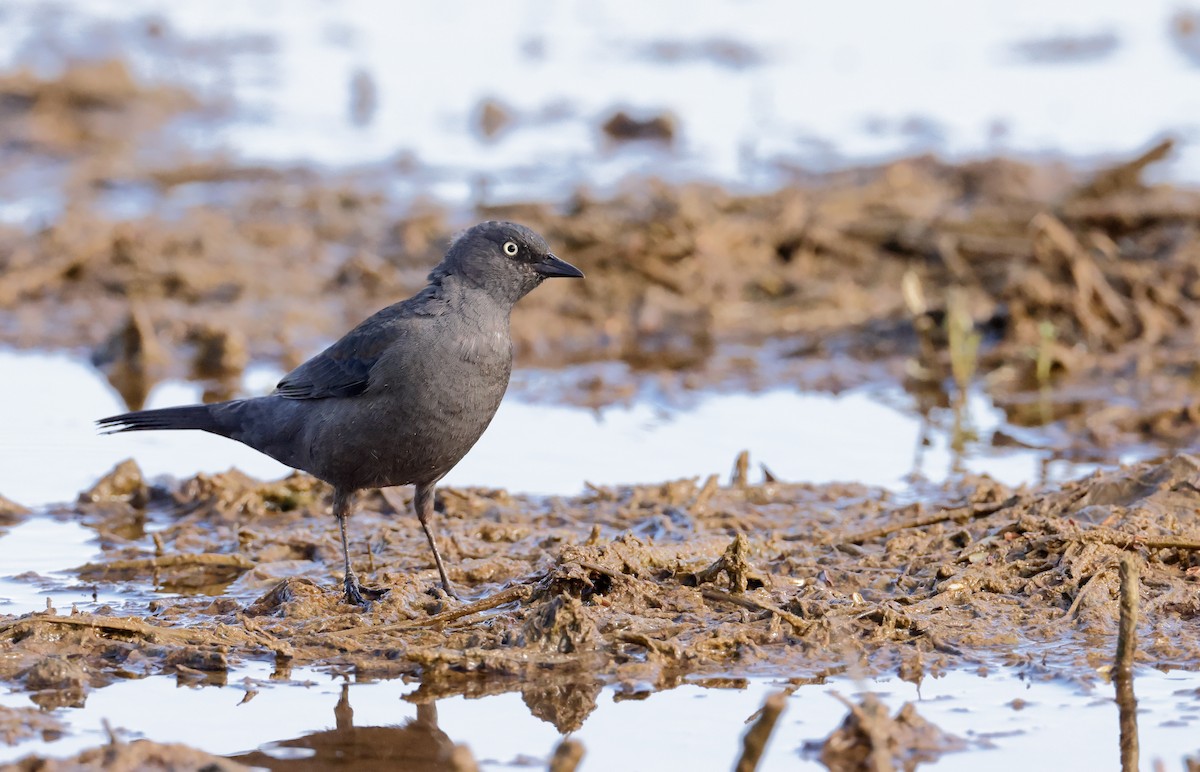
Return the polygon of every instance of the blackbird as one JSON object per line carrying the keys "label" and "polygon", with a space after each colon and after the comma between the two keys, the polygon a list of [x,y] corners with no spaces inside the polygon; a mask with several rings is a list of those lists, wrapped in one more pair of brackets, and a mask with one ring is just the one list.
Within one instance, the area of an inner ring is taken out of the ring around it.
{"label": "blackbird", "polygon": [[362,588],[351,566],[345,525],[357,490],[414,483],[414,508],[429,543],[445,593],[455,596],[431,528],[435,486],[477,442],[496,412],[510,380],[512,357],[510,313],[517,302],[549,277],[583,277],[583,272],[552,254],[543,237],[516,223],[488,221],[468,229],[452,241],[443,260],[429,274],[427,286],[412,297],[377,312],[332,345],[285,376],[271,395],[216,403],[131,412],[100,419],[96,424],[107,433],[195,428],[237,440],[289,466],[309,473],[333,486],[333,513],[338,520],[345,564],[344,587],[347,602],[365,606],[364,591],[377,597],[379,593]]}

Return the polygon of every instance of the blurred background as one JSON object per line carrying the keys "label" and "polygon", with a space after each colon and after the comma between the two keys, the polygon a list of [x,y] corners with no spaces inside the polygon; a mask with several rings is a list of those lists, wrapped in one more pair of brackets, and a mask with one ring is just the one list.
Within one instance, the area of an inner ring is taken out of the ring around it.
{"label": "blurred background", "polygon": [[[223,154],[242,161],[334,167],[395,163],[390,193],[460,203],[564,194],[580,183],[608,185],[631,173],[712,178],[745,187],[778,185],[789,172],[826,170],[926,151],[957,159],[1002,154],[1084,160],[1127,152],[1168,132],[1185,142],[1167,175],[1190,180],[1200,171],[1192,140],[1196,131],[1200,37],[1198,11],[1174,2],[1022,2],[870,4],[864,7],[805,9],[777,0],[726,1],[699,9],[681,1],[654,4],[519,2],[403,7],[374,2],[250,2],[213,5],[91,1],[74,3],[8,2],[3,5],[4,65],[38,79],[56,78],[85,62],[108,62],[141,88],[156,87],[191,98],[159,111],[175,119],[170,153]],[[8,219],[20,216],[21,185],[8,180]],[[46,146],[67,140],[52,134],[27,138]],[[658,147],[624,141],[638,138],[657,140]]]}

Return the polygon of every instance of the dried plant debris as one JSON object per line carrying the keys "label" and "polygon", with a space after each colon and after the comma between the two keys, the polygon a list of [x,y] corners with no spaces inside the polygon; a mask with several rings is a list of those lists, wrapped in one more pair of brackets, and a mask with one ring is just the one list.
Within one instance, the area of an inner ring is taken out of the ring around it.
{"label": "dried plant debris", "polygon": [[[915,681],[928,669],[983,662],[1073,674],[1090,674],[1110,657],[1084,641],[1115,635],[1119,616],[1118,569],[1122,555],[1137,553],[1142,561],[1144,630],[1137,661],[1181,667],[1200,661],[1200,635],[1190,621],[1200,614],[1200,461],[1184,456],[1110,471],[1044,491],[1012,490],[986,478],[963,478],[920,504],[900,504],[887,492],[854,485],[758,484],[712,489],[696,479],[658,485],[602,489],[574,498],[523,497],[496,490],[448,489],[439,497],[439,526],[457,554],[451,574],[469,600],[456,605],[439,594],[421,531],[383,496],[371,495],[351,521],[352,543],[364,552],[370,581],[392,590],[365,612],[341,603],[338,550],[326,487],[301,474],[267,484],[236,474],[199,476],[168,489],[140,487],[129,464],[80,498],[74,516],[101,534],[133,534],[128,538],[103,538],[103,558],[75,571],[88,582],[142,589],[143,602],[64,615],[50,611],[0,619],[0,636],[8,648],[0,678],[55,704],[75,704],[92,688],[135,673],[166,672],[218,677],[244,658],[347,667],[365,677],[420,676],[424,698],[488,688],[522,688],[534,712],[568,732],[591,711],[601,682],[635,681],[667,688],[686,675],[737,672],[787,674],[851,664],[876,673],[901,668]],[[687,536],[644,528],[668,514],[689,524]],[[136,519],[156,523],[151,537],[128,530]],[[156,596],[155,588],[192,594]]]}

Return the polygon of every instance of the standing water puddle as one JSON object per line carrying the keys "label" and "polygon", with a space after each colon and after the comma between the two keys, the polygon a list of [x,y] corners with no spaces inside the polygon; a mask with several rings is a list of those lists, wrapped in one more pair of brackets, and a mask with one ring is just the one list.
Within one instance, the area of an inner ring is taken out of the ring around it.
{"label": "standing water puddle", "polygon": [[[922,420],[894,406],[911,402],[905,392],[895,389],[855,390],[839,396],[778,390],[755,394],[714,394],[701,397],[685,411],[642,403],[593,411],[578,407],[522,402],[518,394],[510,395],[479,443],[445,479],[445,485],[498,487],[534,494],[577,494],[589,483],[603,485],[653,482],[729,471],[735,456],[744,449],[781,479],[816,483],[852,481],[899,490],[911,483],[914,472],[937,483],[956,470],[985,473],[1008,485],[1078,476],[1089,467],[1062,462],[1048,465],[1045,452],[1017,450],[956,458],[945,432],[932,432],[924,448]],[[292,470],[239,443],[199,432],[157,432],[99,436],[93,421],[126,409],[100,375],[88,365],[68,356],[0,352],[0,372],[20,372],[20,379],[0,379],[0,420],[7,430],[0,438],[0,494],[29,507],[70,500],[124,458],[133,458],[148,477],[163,475],[182,477],[237,468],[254,477],[273,480]],[[147,408],[199,402],[202,388],[185,382],[166,382],[152,391]],[[976,394],[968,403],[969,423],[985,440],[1003,419],[984,397]],[[267,393],[281,375],[276,370],[256,369],[247,374],[245,393]]]}
{"label": "standing water puddle", "polygon": [[[1002,671],[983,676],[959,671],[913,684],[886,678],[858,681],[842,678],[796,687],[784,680],[734,679],[720,689],[692,683],[655,693],[598,688],[587,698],[592,706],[581,727],[570,735],[586,748],[585,770],[723,769],[731,767],[740,748],[740,738],[767,695],[785,688],[791,692],[759,769],[823,768],[816,758],[820,742],[841,722],[846,710],[833,693],[856,699],[870,690],[894,713],[904,702],[914,702],[923,717],[963,741],[964,752],[949,753],[938,760],[939,770],[1009,770],[1015,759],[1059,760],[1065,743],[1070,746],[1072,769],[1112,769],[1118,757],[1118,709],[1107,683],[1085,687],[1052,681],[1028,681]],[[30,753],[61,757],[108,741],[104,721],[124,740],[144,738],[163,743],[180,742],[261,767],[285,769],[296,763],[315,765],[414,761],[453,744],[466,744],[484,769],[542,766],[561,737],[556,727],[532,712],[546,710],[518,691],[479,698],[454,697],[419,706],[405,700],[416,688],[399,680],[357,684],[313,669],[294,669],[287,681],[272,681],[269,666],[250,664],[232,673],[224,686],[201,686],[163,676],[120,682],[90,694],[83,708],[59,708],[54,713],[72,726],[71,734],[54,741],[35,740],[0,750],[0,762]],[[1147,671],[1138,676],[1136,687],[1141,714],[1139,734],[1145,760],[1163,760],[1170,770],[1195,747],[1197,673]],[[29,707],[27,695],[0,694],[0,706]]]}

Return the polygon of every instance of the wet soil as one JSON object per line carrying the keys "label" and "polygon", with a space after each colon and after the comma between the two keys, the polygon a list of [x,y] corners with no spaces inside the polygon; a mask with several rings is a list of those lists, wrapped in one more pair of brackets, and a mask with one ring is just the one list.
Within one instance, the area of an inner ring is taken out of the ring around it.
{"label": "wet soil", "polygon": [[837,673],[898,671],[908,680],[966,665],[1086,678],[1112,662],[1118,614],[1117,566],[1125,553],[1141,559],[1143,633],[1137,662],[1158,667],[1195,667],[1200,659],[1200,636],[1193,623],[1200,610],[1200,460],[1184,455],[1092,475],[1052,490],[1010,490],[985,478],[966,478],[907,505],[886,492],[859,486],[770,483],[719,485],[715,478],[626,488],[596,488],[580,497],[532,499],[497,490],[442,489],[438,504],[452,580],[467,599],[458,603],[443,596],[404,488],[366,496],[350,525],[355,557],[365,581],[391,590],[366,611],[341,602],[337,539],[325,486],[304,475],[266,484],[235,473],[197,477],[170,488],[147,485],[130,463],[119,468],[57,516],[77,518],[98,532],[104,558],[73,570],[82,584],[155,588],[180,595],[87,612],[54,609],[0,620],[7,653],[0,663],[0,679],[30,692],[43,707],[75,704],[106,683],[162,672],[218,683],[240,660],[267,659],[279,670],[315,663],[362,679],[408,677],[420,680],[416,700],[520,690],[532,711],[567,733],[583,723],[604,683],[665,690],[690,677],[736,672],[810,679]]}

